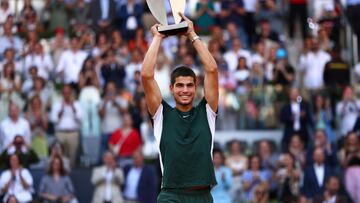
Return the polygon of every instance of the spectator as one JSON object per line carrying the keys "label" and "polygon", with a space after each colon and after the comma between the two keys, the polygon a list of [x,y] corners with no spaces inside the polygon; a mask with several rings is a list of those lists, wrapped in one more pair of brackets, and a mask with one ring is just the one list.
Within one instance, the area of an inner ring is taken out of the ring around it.
{"label": "spectator", "polygon": [[195,24],[198,28],[200,32],[200,33],[209,34],[212,25],[213,26],[215,22],[215,17],[216,15],[213,1],[205,0],[201,0],[196,4],[195,9]]}
{"label": "spectator", "polygon": [[7,162],[8,164],[10,159],[13,154],[16,154],[18,158],[22,164],[23,167],[28,168],[32,164],[36,164],[39,160],[39,159],[36,153],[29,145],[25,143],[24,138],[20,135],[16,135],[12,143],[3,151],[0,157],[1,164],[0,165],[0,169],[5,169],[9,167],[11,167],[6,165]]}
{"label": "spectator", "polygon": [[129,113],[125,113],[124,115],[123,113],[123,122],[122,127],[113,132],[109,140],[109,149],[118,157],[120,164],[120,166],[126,165],[130,161],[131,163],[131,156],[134,152],[136,150],[141,146],[141,138],[138,131],[137,130],[133,128],[133,121],[130,114]]}
{"label": "spectator", "polygon": [[[133,51],[131,55],[131,59],[129,63],[125,66],[126,76],[125,84],[129,84],[134,78],[134,74],[136,71],[140,71],[143,57],[143,53],[139,50],[137,49]],[[129,89],[129,85],[125,86]]]}
{"label": "spectator", "polygon": [[[355,35],[357,35],[358,39],[360,37],[360,26],[358,21],[360,13],[358,11],[360,7],[360,2],[356,0],[346,0],[347,4],[346,15],[352,28]],[[358,40],[358,56],[360,56],[360,41]]]}
{"label": "spectator", "polygon": [[8,118],[7,118],[0,123],[0,136],[2,141],[1,145],[3,150],[12,143],[16,135],[20,135],[23,137],[26,144],[29,145],[31,141],[31,131],[30,126],[28,121],[21,116],[20,115],[20,110],[18,106],[14,103],[10,103],[9,108],[9,114]]}
{"label": "spectator", "polygon": [[278,155],[274,152],[276,152],[276,146],[272,146],[269,140],[261,140],[258,144],[258,151],[257,153],[259,154],[260,158],[262,161],[261,166],[262,166],[264,170],[273,171],[276,169],[277,165]]}
{"label": "spectator", "polygon": [[15,64],[13,63],[8,63],[3,66],[3,73],[0,78],[0,93],[6,93],[11,94],[11,92],[20,92],[21,90],[21,80],[19,74],[15,72]]}
{"label": "spectator", "polygon": [[141,17],[143,13],[143,9],[142,5],[134,0],[127,0],[127,4],[121,5],[118,11],[117,12],[117,16],[120,22],[120,28],[122,35],[127,39],[132,39],[136,30],[136,29],[142,27],[142,24]]}
{"label": "spectator", "polygon": [[50,52],[53,58],[54,62],[54,64],[58,64],[61,56],[63,52],[67,50],[70,46],[68,45],[70,44],[68,39],[65,35],[65,33],[64,29],[60,28],[56,28],[58,29],[55,29],[55,36],[51,39],[49,40],[49,44]]}
{"label": "spectator", "polygon": [[74,36],[71,40],[71,48],[63,52],[60,57],[58,65],[56,70],[59,75],[60,73],[60,75],[65,83],[66,84],[71,84],[75,87],[78,82],[79,76],[83,63],[87,57],[87,53],[81,50],[80,49],[80,45],[79,38],[75,37]]}
{"label": "spectator", "polygon": [[64,148],[60,143],[56,141],[50,147],[50,155],[47,161],[46,166],[46,171],[49,171],[51,167],[51,164],[52,160],[56,158],[56,157],[60,157],[62,160],[63,167],[66,173],[69,174],[71,171],[71,167],[69,158],[64,155]]}
{"label": "spectator", "polygon": [[289,63],[287,59],[287,52],[283,49],[281,48],[276,51],[276,61],[272,74],[273,76],[272,81],[274,85],[280,85],[284,87],[290,87],[293,83],[295,79],[295,71],[293,67]]}
{"label": "spectator", "polygon": [[7,200],[6,203],[19,203],[14,195],[10,195]]}
{"label": "spectator", "polygon": [[241,38],[242,39],[246,38],[246,34],[243,29],[244,27],[244,20],[245,12],[243,0],[237,0],[233,1],[229,0],[226,0],[221,2],[221,12],[220,17],[221,15],[221,21],[223,25],[227,25],[229,23],[234,23],[238,29],[237,33],[241,33],[240,39]]}
{"label": "spectator", "polygon": [[114,0],[95,0],[90,3],[89,19],[90,17],[92,27],[94,30],[99,32],[102,31],[107,31],[111,26],[114,21],[115,15],[115,11],[116,5]]}
{"label": "spectator", "polygon": [[305,165],[306,157],[306,153],[304,148],[304,144],[300,136],[296,134],[291,137],[288,149],[287,151],[294,157],[296,167],[299,168],[303,168]]}
{"label": "spectator", "polygon": [[[256,40],[253,42],[257,43],[261,41],[265,41],[267,43],[272,43],[270,44],[278,43],[280,40],[279,34],[277,32],[273,31],[268,19],[262,19],[260,22],[260,31],[256,36],[254,40]],[[273,0],[269,0],[265,2],[273,2]]]}
{"label": "spectator", "polygon": [[41,110],[49,110],[51,105],[51,103],[52,89],[46,86],[46,82],[43,78],[39,77],[35,77],[33,86],[30,92],[27,94],[29,102],[31,99],[31,98],[37,95],[39,96],[43,105],[42,107],[43,109]]}
{"label": "spectator", "polygon": [[153,168],[144,164],[144,158],[140,148],[134,152],[132,156],[134,161],[134,164],[126,166],[124,169],[125,178],[124,187],[124,194],[125,202],[128,203],[138,202],[139,203],[157,203],[157,185],[158,181],[156,176],[157,176]]}
{"label": "spectator", "polygon": [[345,170],[345,187],[347,192],[351,198],[353,202],[359,202],[360,200],[360,185],[359,187],[360,181],[360,159],[359,154],[357,154],[353,156],[349,159],[348,167]]}
{"label": "spectator", "polygon": [[5,48],[4,54],[4,58],[0,63],[0,73],[2,76],[4,69],[4,65],[8,63],[14,63],[15,65],[15,71],[19,74],[21,74],[23,70],[22,69],[22,64],[19,60],[15,59],[15,49],[11,47],[6,49]]}
{"label": "spectator", "polygon": [[74,202],[75,194],[74,187],[70,178],[67,174],[60,156],[55,156],[50,163],[50,168],[47,174],[41,178],[40,184],[38,192],[41,198],[43,203],[53,203],[58,202],[67,203]]}
{"label": "spectator", "polygon": [[90,6],[89,3],[86,2],[86,0],[77,0],[72,10],[73,10],[73,17],[71,21],[71,23],[73,27],[74,30],[78,30],[79,31],[85,29],[85,27],[89,24],[91,20],[88,18],[90,10]]}
{"label": "spectator", "polygon": [[334,43],[335,42],[331,41],[329,34],[325,28],[321,27],[318,31],[317,39],[319,40],[319,45],[321,50],[328,52],[330,52],[334,47]]}
{"label": "spectator", "polygon": [[62,101],[55,103],[52,109],[51,115],[51,119],[55,126],[56,131],[55,135],[59,142],[65,146],[65,154],[70,157],[71,163],[74,166],[78,149],[79,141],[79,132],[82,116],[82,109],[79,102],[74,99],[73,95],[73,91],[70,85],[65,85],[62,90]]}
{"label": "spectator", "polygon": [[3,35],[0,35],[0,44],[2,45],[0,48],[0,58],[3,58],[4,51],[8,48],[12,48],[15,50],[15,54],[16,58],[20,55],[20,52],[23,48],[23,44],[22,40],[18,37],[13,35],[12,28],[13,24],[9,21],[6,21],[3,25]]}
{"label": "spectator", "polygon": [[46,158],[48,155],[48,146],[47,135],[46,133],[48,129],[48,115],[43,104],[39,95],[36,95],[30,99],[30,106],[26,114],[25,113],[25,117],[28,121],[30,125],[32,133],[32,147],[40,158]]}
{"label": "spectator", "polygon": [[342,167],[345,168],[348,166],[348,163],[351,157],[359,153],[360,149],[360,143],[358,135],[354,132],[349,132],[345,139],[344,146],[338,151],[338,155],[339,161]]}
{"label": "spectator", "polygon": [[308,14],[307,13],[307,9],[308,5],[307,0],[290,0],[289,3],[289,15],[288,20],[289,20],[288,24],[289,28],[289,35],[290,39],[294,39],[295,35],[295,27],[297,18],[299,18],[301,27],[302,38],[305,39],[307,35],[307,18]]}
{"label": "spectator", "polygon": [[224,165],[225,158],[221,150],[214,150],[213,153],[213,164],[214,162],[216,180],[218,184],[212,189],[211,193],[213,197],[214,201],[214,203],[229,203],[233,202],[231,197],[228,191],[229,191],[232,185],[233,181],[233,179],[231,169],[225,166]]}
{"label": "spectator", "polygon": [[0,188],[3,195],[4,193],[4,201],[5,203],[10,196],[15,196],[16,200],[22,203],[28,203],[32,201],[32,195],[31,190],[32,192],[33,179],[28,169],[22,167],[21,162],[16,154],[10,155],[9,164],[9,169],[3,172],[0,177]]}
{"label": "spectator", "polygon": [[25,68],[24,70],[28,79],[29,75],[28,75],[30,67],[35,66],[37,67],[38,72],[38,76],[39,76],[47,80],[52,72],[54,68],[53,62],[51,56],[48,54],[44,53],[43,47],[40,43],[36,43],[33,52],[29,54],[25,57]]}
{"label": "spectator", "polygon": [[1,26],[5,22],[9,15],[13,15],[12,14],[9,4],[9,1],[7,0],[2,0],[0,3],[0,24]]}
{"label": "spectator", "polygon": [[115,56],[116,60],[119,64],[123,66],[128,62],[129,54],[128,45],[127,47],[126,41],[119,30],[113,30],[111,34],[111,49],[115,52]]}
{"label": "spectator", "polygon": [[97,58],[104,55],[110,48],[110,44],[109,43],[107,34],[103,32],[102,32],[98,34],[96,38],[96,44],[94,48],[93,47],[91,53],[93,57]]}
{"label": "spectator", "polygon": [[323,78],[325,66],[331,59],[331,56],[326,52],[320,49],[318,40],[316,39],[312,39],[311,51],[307,53],[304,57],[300,58],[300,69],[304,71],[304,73],[303,84],[306,89],[313,90],[318,90],[324,87],[324,78]]}
{"label": "spectator", "polygon": [[228,51],[224,54],[224,59],[226,62],[228,66],[228,71],[232,73],[237,70],[239,57],[244,57],[246,61],[246,65],[247,67],[251,67],[252,63],[251,60],[251,56],[250,52],[242,48],[240,39],[236,38],[232,40],[232,49]]}
{"label": "spectator", "polygon": [[242,177],[242,181],[244,196],[244,200],[247,201],[253,201],[254,199],[254,191],[257,186],[261,184],[266,184],[266,188],[268,188],[270,179],[266,171],[264,171],[261,167],[261,160],[259,156],[258,155],[254,155],[249,158],[249,169],[243,173]]}
{"label": "spectator", "polygon": [[94,168],[92,173],[91,182],[95,186],[95,190],[93,196],[92,203],[98,203],[111,202],[122,203],[124,202],[120,188],[124,181],[123,171],[117,165],[115,157],[111,152],[106,152],[103,156],[103,163],[104,165]]}
{"label": "spectator", "polygon": [[114,131],[122,126],[123,120],[123,115],[127,110],[128,105],[126,100],[123,99],[118,93],[114,82],[108,82],[105,87],[104,97],[102,102],[100,105],[99,114],[102,120],[101,129],[102,127],[102,134],[101,138],[102,148],[101,153],[108,149],[108,143],[111,135]]}
{"label": "spectator", "polygon": [[115,84],[117,90],[122,89],[125,87],[125,80],[126,74],[124,65],[123,65],[118,62],[116,57],[117,55],[114,49],[109,49],[106,53],[105,63],[101,66],[101,75],[104,80],[105,84],[105,88],[107,84],[111,82]]}
{"label": "spectator", "polygon": [[279,199],[283,202],[289,202],[300,194],[300,189],[301,173],[301,169],[300,169],[296,167],[296,163],[294,157],[289,153],[285,153],[280,156],[279,161],[279,167],[275,172],[275,178],[278,184],[278,195]]}
{"label": "spectator", "polygon": [[346,203],[347,201],[347,200],[345,196],[339,194],[340,186],[340,182],[339,178],[335,176],[332,176],[328,178],[325,185],[325,191],[321,194],[316,195],[313,200],[313,203],[334,202],[337,203]]}
{"label": "spectator", "polygon": [[310,116],[310,110],[307,102],[303,101],[298,89],[294,88],[289,90],[289,94],[290,102],[284,106],[281,111],[280,120],[284,123],[285,127],[284,128],[284,132],[282,140],[282,148],[284,151],[287,147],[291,138],[295,134],[299,134],[306,145],[308,143],[309,137],[308,127],[312,125],[312,121]]}
{"label": "spectator", "polygon": [[323,74],[325,85],[329,88],[330,92],[332,88],[334,88],[343,87],[348,85],[350,81],[350,68],[348,64],[342,59],[340,54],[339,49],[336,48],[331,51],[331,55],[332,57],[330,61],[325,65],[324,76]]}
{"label": "spectator", "polygon": [[233,201],[239,201],[239,193],[241,192],[242,182],[241,180],[243,172],[247,170],[248,168],[248,159],[244,154],[244,150],[240,142],[236,140],[232,140],[229,145],[229,156],[227,156],[225,161],[225,165],[232,170],[233,179],[233,183],[230,190],[230,193],[232,197]]}
{"label": "spectator", "polygon": [[248,80],[249,82],[250,73],[249,69],[246,64],[247,64],[246,59],[245,57],[239,57],[238,61],[238,65],[236,71],[233,72],[233,75],[236,82],[236,94],[239,95],[244,95],[248,92],[247,88]]}
{"label": "spectator", "polygon": [[254,197],[253,201],[249,202],[252,203],[265,203],[269,202],[269,193],[267,187],[267,185],[262,183],[263,184],[260,184],[255,187],[253,195]]}
{"label": "spectator", "polygon": [[328,141],[333,144],[336,142],[336,136],[332,128],[333,119],[333,115],[329,101],[325,99],[322,95],[321,96],[320,94],[315,97],[315,101],[313,102],[314,106],[314,112],[313,110],[315,128],[324,130]]}
{"label": "spectator", "polygon": [[155,70],[154,77],[159,87],[162,91],[162,96],[166,102],[167,101],[170,100],[172,96],[170,90],[170,74],[171,72],[170,67],[171,63],[164,53],[159,53],[157,57],[157,64]]}
{"label": "spectator", "polygon": [[244,7],[245,11],[244,22],[245,26],[245,30],[248,37],[248,43],[250,46],[253,41],[253,37],[255,36],[256,28],[256,21],[257,9],[259,1],[257,0],[243,0]]}
{"label": "spectator", "polygon": [[336,108],[336,114],[338,117],[340,121],[338,128],[341,136],[343,137],[349,133],[354,128],[360,107],[360,101],[357,100],[354,95],[352,87],[349,86],[345,88],[343,92],[343,96],[342,100],[337,103]]}
{"label": "spectator", "polygon": [[36,66],[31,66],[30,68],[29,66],[28,73],[29,71],[29,76],[24,82],[22,85],[22,93],[27,94],[32,90],[34,86],[34,82],[38,76],[38,70]]}
{"label": "spectator", "polygon": [[258,1],[257,6],[257,19],[265,19],[269,21],[270,25],[272,31],[278,34],[279,34],[279,40],[282,36],[283,38],[284,31],[284,27],[285,23],[283,19],[284,19],[284,10],[285,5],[281,5],[282,3],[281,1],[273,0],[261,0],[263,1]]}
{"label": "spectator", "polygon": [[70,20],[69,13],[70,5],[63,0],[55,0],[54,2],[50,2],[50,0],[46,5],[46,11],[47,9],[50,15],[49,24],[50,33],[51,32],[53,32],[58,28],[64,29],[67,34],[69,30]]}
{"label": "spectator", "polygon": [[128,44],[128,48],[130,52],[131,52],[136,49],[138,49],[143,53],[145,53],[148,49],[148,43],[146,39],[146,34],[143,28],[140,27],[135,30],[134,36],[133,38],[129,40]]}
{"label": "spectator", "polygon": [[312,146],[311,144],[307,152],[306,164],[309,165],[313,165],[314,161],[312,158],[313,152],[315,149],[320,148],[324,151],[325,155],[325,163],[330,166],[332,167],[336,167],[337,163],[337,158],[336,149],[334,146],[327,138],[326,132],[323,130],[319,129],[315,131],[314,140]]}
{"label": "spectator", "polygon": [[87,87],[91,86],[96,88],[98,89],[100,88],[100,84],[98,76],[96,71],[95,66],[96,61],[92,58],[86,58],[82,66],[81,70],[79,74],[78,83],[78,87],[80,91]]}
{"label": "spectator", "polygon": [[330,176],[335,175],[333,171],[333,168],[325,162],[325,154],[323,149],[318,147],[314,149],[313,156],[314,163],[313,165],[309,165],[305,168],[304,173],[304,180],[302,190],[302,194],[308,198],[309,199],[313,199],[316,194],[321,194],[324,192],[325,188],[325,184],[327,180]]}

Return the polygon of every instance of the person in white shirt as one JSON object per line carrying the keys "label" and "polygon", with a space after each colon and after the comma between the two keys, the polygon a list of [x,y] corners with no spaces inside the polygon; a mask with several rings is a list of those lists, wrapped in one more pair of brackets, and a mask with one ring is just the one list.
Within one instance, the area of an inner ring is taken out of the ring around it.
{"label": "person in white shirt", "polygon": [[94,168],[92,174],[91,181],[95,188],[94,194],[93,196],[92,203],[124,203],[121,192],[120,188],[124,181],[124,177],[123,172],[117,165],[114,155],[110,152],[106,152],[103,156],[104,165]]}
{"label": "person in white shirt", "polygon": [[1,75],[4,69],[4,65],[8,63],[14,63],[15,67],[15,71],[18,73],[22,73],[23,69],[22,62],[18,60],[15,60],[15,51],[12,47],[8,47],[10,48],[5,49],[4,54],[4,58],[0,63],[0,75]]}
{"label": "person in white shirt", "polygon": [[14,153],[10,158],[9,164],[10,168],[2,173],[0,177],[0,189],[5,196],[4,199],[4,203],[11,196],[15,196],[15,197],[19,203],[27,203],[32,201],[32,197],[31,190],[32,192],[33,179],[30,173],[26,168],[22,168],[19,157]]}
{"label": "person in white shirt", "polygon": [[[143,59],[143,55],[140,50],[136,49],[131,53],[131,60],[125,67],[126,75],[125,84],[129,85],[129,82],[133,81],[134,77],[134,73],[141,70],[142,61]],[[126,87],[129,89],[130,89],[128,86]]]}
{"label": "person in white shirt", "polygon": [[65,85],[62,90],[63,100],[59,102],[54,104],[51,114],[51,121],[54,123],[56,132],[55,135],[58,140],[64,147],[65,154],[70,158],[72,166],[73,164],[74,166],[79,145],[79,131],[81,123],[82,115],[82,109],[79,102],[73,99],[73,91],[71,85]]}
{"label": "person in white shirt", "polygon": [[242,48],[241,42],[239,38],[236,38],[232,40],[232,49],[228,51],[224,54],[224,59],[228,65],[228,71],[232,73],[232,72],[236,71],[238,64],[238,60],[240,56],[244,57],[246,59],[247,63],[246,65],[249,67],[251,67],[252,63],[251,62],[251,55],[249,51]]}
{"label": "person in white shirt", "polygon": [[10,103],[9,108],[9,116],[0,123],[0,149],[1,151],[11,144],[13,141],[16,135],[21,135],[23,136],[26,143],[26,144],[30,144],[31,140],[31,131],[29,122],[24,118],[20,116],[20,110],[18,106],[14,103]]}
{"label": "person in white shirt", "polygon": [[343,94],[343,99],[336,106],[336,113],[339,120],[340,121],[339,126],[340,135],[344,137],[345,136],[351,131],[352,131],[356,122],[356,120],[359,114],[360,108],[360,101],[355,98],[354,96],[352,86],[351,88],[350,86],[345,88]]}
{"label": "person in white shirt", "polygon": [[331,56],[326,52],[320,49],[319,43],[317,39],[312,39],[312,47],[310,52],[300,58],[300,69],[304,72],[303,85],[306,89],[313,90],[317,90],[323,88],[324,84],[324,82],[323,75],[326,63],[330,61],[331,60]]}
{"label": "person in white shirt", "polygon": [[13,35],[12,30],[13,25],[11,21],[8,21],[4,23],[3,28],[3,32],[4,32],[3,36],[0,37],[0,56],[2,56],[7,48],[12,48],[15,50],[16,56],[18,56],[23,48],[23,44],[22,40],[18,37]]}
{"label": "person in white shirt", "polygon": [[57,66],[56,71],[61,76],[63,80],[66,84],[70,84],[70,83],[74,84],[78,83],[79,75],[84,62],[88,55],[85,51],[81,50],[80,49],[79,38],[75,37],[71,39],[71,48],[63,52],[60,57],[59,62]]}
{"label": "person in white shirt", "polygon": [[12,14],[12,12],[9,5],[9,1],[7,0],[2,0],[0,3],[0,25],[4,23],[10,14],[11,16]]}
{"label": "person in white shirt", "polygon": [[33,53],[29,54],[25,57],[25,70],[24,70],[27,77],[28,79],[29,75],[26,73],[29,73],[29,68],[33,66],[36,66],[38,70],[38,76],[39,76],[47,80],[54,67],[52,59],[50,55],[45,53],[44,54],[43,46],[39,43],[38,42],[35,46]]}

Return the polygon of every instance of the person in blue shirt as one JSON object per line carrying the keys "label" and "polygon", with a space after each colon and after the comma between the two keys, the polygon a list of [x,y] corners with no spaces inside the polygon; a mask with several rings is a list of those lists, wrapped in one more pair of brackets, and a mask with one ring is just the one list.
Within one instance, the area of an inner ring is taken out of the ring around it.
{"label": "person in blue shirt", "polygon": [[232,201],[229,191],[231,187],[233,181],[232,178],[232,173],[231,169],[225,166],[224,165],[224,156],[221,150],[217,149],[214,149],[213,154],[213,161],[215,170],[215,174],[216,180],[218,184],[212,189],[211,193],[213,197],[214,203],[231,203]]}

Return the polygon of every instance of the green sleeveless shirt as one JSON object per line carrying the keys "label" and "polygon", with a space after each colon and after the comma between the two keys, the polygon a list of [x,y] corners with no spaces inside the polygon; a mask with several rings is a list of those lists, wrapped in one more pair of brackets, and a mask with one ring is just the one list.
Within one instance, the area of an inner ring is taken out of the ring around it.
{"label": "green sleeveless shirt", "polygon": [[212,154],[214,138],[216,116],[204,98],[198,105],[187,112],[182,112],[177,109],[172,107],[163,100],[154,117],[154,134],[160,150],[160,161],[163,174],[162,184],[162,188],[183,188],[197,186],[216,185],[216,182],[212,160]]}

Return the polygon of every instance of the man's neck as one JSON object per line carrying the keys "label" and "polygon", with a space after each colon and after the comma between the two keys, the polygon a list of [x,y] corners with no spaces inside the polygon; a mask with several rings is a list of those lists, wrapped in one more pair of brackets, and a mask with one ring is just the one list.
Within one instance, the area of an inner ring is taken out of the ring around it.
{"label": "man's neck", "polygon": [[180,111],[183,112],[187,112],[191,110],[193,106],[191,105],[189,105],[185,106],[176,104],[176,108]]}

